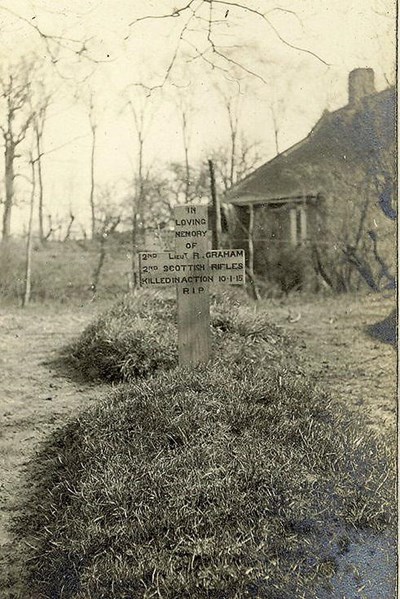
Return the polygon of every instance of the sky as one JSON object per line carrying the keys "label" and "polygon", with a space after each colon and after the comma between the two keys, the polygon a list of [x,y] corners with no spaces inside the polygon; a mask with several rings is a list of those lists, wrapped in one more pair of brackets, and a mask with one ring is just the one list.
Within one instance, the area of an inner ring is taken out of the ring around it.
{"label": "sky", "polygon": [[[199,55],[206,49],[209,3],[193,0],[199,18],[188,22],[189,12],[173,18],[136,20],[150,15],[159,16],[185,5],[188,1],[146,0],[0,0],[0,56],[4,73],[23,56],[29,57],[35,52],[44,62],[40,77],[54,93],[44,131],[43,170],[46,214],[65,222],[71,209],[79,226],[88,227],[91,141],[88,113],[88,97],[93,95],[98,132],[95,159],[95,175],[97,187],[113,189],[116,197],[129,187],[136,170],[138,144],[128,100],[138,109],[146,102],[146,119],[151,112],[145,139],[145,166],[162,170],[169,160],[183,161],[182,131],[177,109],[180,102],[189,106],[190,160],[196,164],[228,141],[228,121],[219,90],[229,97],[240,94],[240,126],[249,141],[257,141],[265,162],[276,154],[271,107],[274,108],[279,129],[279,151],[284,150],[307,135],[325,109],[333,110],[347,103],[347,80],[349,71],[357,67],[373,67],[377,90],[383,89],[394,82],[395,40],[395,2],[390,0],[285,0],[274,2],[267,0],[244,0],[241,4],[250,10],[239,9],[227,1],[212,5],[213,40],[237,65],[209,53],[203,55],[215,63],[214,69]],[[26,159],[23,155],[18,161],[17,202],[12,219],[12,232],[21,234],[27,221],[29,192]],[[138,84],[155,87],[149,99]],[[43,33],[60,37],[46,41],[35,27]],[[179,43],[179,37],[186,22],[187,27]],[[253,11],[266,14],[266,21]]]}

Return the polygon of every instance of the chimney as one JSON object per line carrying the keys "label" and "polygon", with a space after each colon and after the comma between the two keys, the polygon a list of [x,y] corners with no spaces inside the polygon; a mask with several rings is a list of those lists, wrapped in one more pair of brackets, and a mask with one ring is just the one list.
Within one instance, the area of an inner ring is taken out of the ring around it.
{"label": "chimney", "polygon": [[349,105],[355,105],[366,96],[372,94],[376,91],[374,83],[374,72],[372,68],[358,68],[351,71],[349,75],[348,85],[349,99]]}

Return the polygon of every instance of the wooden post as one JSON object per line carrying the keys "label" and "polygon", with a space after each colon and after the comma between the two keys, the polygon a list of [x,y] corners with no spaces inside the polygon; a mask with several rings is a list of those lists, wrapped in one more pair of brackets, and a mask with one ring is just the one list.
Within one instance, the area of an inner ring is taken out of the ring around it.
{"label": "wooden post", "polygon": [[[190,287],[183,287],[180,283],[176,285],[178,317],[178,335],[179,363],[183,366],[194,366],[208,361],[210,357],[210,307],[208,282],[191,283]],[[177,255],[190,255],[196,263],[205,265],[203,257],[207,251],[208,211],[207,206],[179,206],[174,209],[175,223],[175,248]],[[197,258],[199,254],[201,258]]]}
{"label": "wooden post", "polygon": [[254,276],[254,209],[253,205],[249,205],[249,214],[248,237],[248,268],[252,277]]}
{"label": "wooden post", "polygon": [[290,241],[292,246],[296,246],[297,244],[297,211],[296,207],[292,207],[289,211],[290,219]]}
{"label": "wooden post", "polygon": [[305,205],[304,205],[300,207],[300,228],[301,242],[305,242],[307,238],[307,218],[306,209]]}
{"label": "wooden post", "polygon": [[208,160],[210,176],[211,195],[212,201],[212,246],[214,250],[220,246],[220,238],[222,229],[221,224],[221,218],[219,198],[216,192],[215,177],[214,166],[212,160]]}
{"label": "wooden post", "polygon": [[250,204],[249,207],[249,214],[248,237],[248,271],[250,282],[252,286],[254,297],[256,300],[260,300],[260,295],[255,278],[254,269],[254,206]]}

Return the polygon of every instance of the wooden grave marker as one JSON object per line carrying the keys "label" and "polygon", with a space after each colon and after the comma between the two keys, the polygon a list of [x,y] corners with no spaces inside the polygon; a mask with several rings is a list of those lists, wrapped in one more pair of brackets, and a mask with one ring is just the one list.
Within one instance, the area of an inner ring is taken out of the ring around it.
{"label": "wooden grave marker", "polygon": [[177,299],[179,363],[184,366],[194,366],[208,361],[210,356],[210,307],[209,284],[236,284],[243,285],[245,281],[245,252],[241,249],[210,249],[210,233],[208,229],[208,213],[207,206],[196,206],[187,205],[174,207],[175,232],[175,251],[157,251],[150,249],[139,253],[139,282],[142,287],[175,286]]}

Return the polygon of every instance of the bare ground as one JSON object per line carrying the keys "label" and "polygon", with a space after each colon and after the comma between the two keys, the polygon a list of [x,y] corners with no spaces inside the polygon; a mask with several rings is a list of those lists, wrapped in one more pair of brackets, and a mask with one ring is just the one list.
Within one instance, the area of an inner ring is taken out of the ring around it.
{"label": "bare ground", "polygon": [[9,529],[10,523],[16,512],[19,496],[23,492],[24,466],[38,447],[41,440],[70,416],[103,394],[104,388],[76,384],[56,374],[43,362],[56,355],[56,351],[81,332],[97,311],[97,306],[92,305],[82,308],[69,308],[34,306],[21,310],[16,308],[0,310],[0,416],[2,425],[0,431],[0,594],[2,598],[28,599],[28,595],[20,587],[20,574],[18,561],[14,560],[15,555],[24,549],[23,544],[17,547]]}
{"label": "bare ground", "polygon": [[[0,434],[0,596],[5,599],[28,599],[30,593],[21,589],[19,563],[15,558],[23,549],[23,544],[17,545],[8,529],[17,508],[18,498],[23,491],[22,481],[25,464],[37,449],[41,440],[69,417],[106,392],[106,387],[96,387],[74,383],[51,370],[43,363],[56,355],[56,351],[77,335],[95,315],[99,307],[93,304],[80,308],[34,306],[24,310],[0,308],[0,411],[2,423]],[[358,298],[348,296],[332,299],[306,301],[300,298],[284,302],[269,302],[267,308],[275,322],[297,338],[306,360],[319,375],[320,383],[354,411],[361,415],[366,425],[372,427],[386,438],[389,443],[395,443],[396,427],[396,353],[393,347],[369,336],[366,331],[367,327],[386,317],[394,306],[394,299],[372,295]],[[373,589],[368,593],[353,596],[371,599],[392,599]],[[348,584],[344,582],[344,589],[348,592]]]}
{"label": "bare ground", "polygon": [[358,297],[347,295],[319,300],[304,301],[300,298],[283,303],[274,302],[269,310],[272,320],[297,339],[306,361],[318,374],[320,383],[348,407],[362,418],[363,422],[386,437],[390,437],[393,444],[396,431],[397,399],[396,392],[397,387],[396,376],[397,359],[395,346],[382,340],[385,336],[373,337],[368,331],[376,323],[386,318],[395,309],[395,298],[375,294]]}

